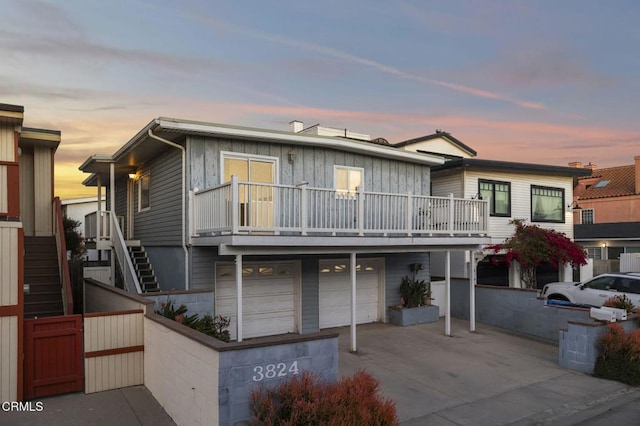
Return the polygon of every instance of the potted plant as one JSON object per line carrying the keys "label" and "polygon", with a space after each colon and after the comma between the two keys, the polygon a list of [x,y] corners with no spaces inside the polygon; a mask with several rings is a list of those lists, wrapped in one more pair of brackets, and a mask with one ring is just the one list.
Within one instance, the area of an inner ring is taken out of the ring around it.
{"label": "potted plant", "polygon": [[432,295],[430,282],[416,279],[415,274],[412,279],[408,276],[403,277],[400,287],[400,304],[396,306],[391,306],[389,310],[389,322],[404,326],[438,321],[439,315],[439,309],[436,305],[431,305]]}

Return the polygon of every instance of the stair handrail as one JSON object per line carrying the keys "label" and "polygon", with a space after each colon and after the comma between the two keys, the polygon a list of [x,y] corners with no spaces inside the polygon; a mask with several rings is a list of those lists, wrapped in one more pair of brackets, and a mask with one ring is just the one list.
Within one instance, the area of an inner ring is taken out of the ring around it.
{"label": "stair handrail", "polygon": [[73,295],[71,285],[69,268],[65,238],[61,201],[59,197],[55,197],[53,201],[53,226],[58,259],[58,265],[60,273],[61,287],[64,315],[73,315]]}
{"label": "stair handrail", "polygon": [[120,270],[124,279],[124,287],[127,292],[131,293],[134,288],[138,295],[142,293],[138,278],[130,256],[129,256],[125,241],[115,212],[111,211],[110,213],[111,237],[111,241],[114,253],[115,253]]}

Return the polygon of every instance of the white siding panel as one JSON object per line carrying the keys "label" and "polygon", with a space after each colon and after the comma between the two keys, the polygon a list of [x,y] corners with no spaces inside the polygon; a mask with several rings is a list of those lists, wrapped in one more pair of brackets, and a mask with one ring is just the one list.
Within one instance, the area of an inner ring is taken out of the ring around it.
{"label": "white siding panel", "polygon": [[143,313],[133,313],[135,314],[116,315],[89,317],[85,318],[85,352],[89,352],[143,345],[144,341],[143,330]]}
{"label": "white siding panel", "polygon": [[6,317],[0,317],[0,401],[17,401],[17,382],[18,356],[17,351],[18,343],[17,339],[18,331],[18,316],[8,316]]}
{"label": "white siding panel", "polygon": [[[439,177],[438,179],[433,179],[433,185],[432,196],[447,196],[452,193],[456,198],[464,198],[462,176],[462,174],[455,174],[457,175]],[[468,197],[473,196],[475,193],[471,193]]]}
{"label": "white siding panel", "polygon": [[4,128],[0,128],[0,161],[6,161],[11,162],[15,161],[15,141],[13,128],[2,127]]}
{"label": "white siding panel", "polygon": [[7,169],[7,165],[0,165],[0,213],[8,213],[8,190]]}
{"label": "white siding panel", "polygon": [[[513,225],[509,223],[512,219],[526,219],[530,224],[531,212],[531,185],[544,186],[564,189],[565,197],[565,207],[572,202],[573,181],[571,177],[564,177],[529,174],[517,174],[494,172],[484,172],[470,171],[465,173],[465,192],[468,196],[475,195],[478,191],[478,179],[487,179],[507,182],[511,182],[511,217],[490,217],[490,234],[494,243],[502,242],[506,238],[512,235],[514,231]],[[535,225],[565,233],[569,238],[573,239],[573,216],[570,210],[565,209],[565,223],[556,223],[534,222]]]}
{"label": "white siding panel", "polygon": [[18,228],[14,228],[0,227],[0,306],[18,305]]}
{"label": "white siding panel", "polygon": [[51,152],[49,149],[36,147],[34,150],[34,193],[35,223],[35,236],[49,236],[53,234],[52,229],[52,202],[53,198],[52,191],[52,171]]}

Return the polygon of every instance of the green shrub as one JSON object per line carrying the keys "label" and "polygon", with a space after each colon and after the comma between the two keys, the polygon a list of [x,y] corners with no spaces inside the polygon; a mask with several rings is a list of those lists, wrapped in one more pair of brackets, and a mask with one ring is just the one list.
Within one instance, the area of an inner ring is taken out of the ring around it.
{"label": "green shrub", "polygon": [[634,312],[636,308],[632,301],[625,295],[615,295],[608,298],[603,304],[603,306],[624,309],[629,313]]}
{"label": "green shrub", "polygon": [[430,284],[423,280],[410,279],[409,276],[405,276],[402,280],[400,287],[400,292],[402,300],[402,306],[408,308],[417,307],[425,305],[425,299],[431,297],[431,291]]}
{"label": "green shrub", "polygon": [[305,373],[286,382],[281,383],[273,388],[258,387],[251,392],[250,404],[253,415],[252,424],[258,425],[397,425],[398,421],[394,403],[380,394],[379,382],[365,371],[358,371],[352,376],[343,378],[336,383],[326,383],[320,380],[317,374]]}
{"label": "green shrub", "polygon": [[598,347],[600,354],[596,362],[594,369],[594,376],[614,380],[633,385],[640,385],[640,330],[635,330],[630,333],[625,333],[621,325],[614,323],[609,325],[606,334],[602,336],[598,343]]}
{"label": "green shrub", "polygon": [[172,301],[169,300],[161,304],[161,309],[156,311],[156,313],[165,317],[173,320],[191,328],[225,342],[230,342],[230,334],[228,330],[230,323],[230,318],[219,315],[213,316],[209,314],[205,315],[201,318],[198,314],[190,315],[186,315],[187,307],[183,305],[176,309]]}

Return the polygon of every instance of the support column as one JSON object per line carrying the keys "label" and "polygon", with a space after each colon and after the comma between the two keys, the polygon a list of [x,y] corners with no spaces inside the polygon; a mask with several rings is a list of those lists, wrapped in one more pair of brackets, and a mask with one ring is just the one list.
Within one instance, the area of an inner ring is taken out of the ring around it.
{"label": "support column", "polygon": [[357,349],[356,342],[356,289],[357,291],[356,282],[356,278],[357,274],[356,267],[356,253],[352,252],[350,255],[350,263],[351,285],[351,351],[355,353]]}
{"label": "support column", "polygon": [[237,298],[236,303],[237,303],[236,310],[236,338],[237,342],[242,342],[242,337],[243,323],[242,319],[243,315],[242,308],[242,301],[243,297],[242,290],[242,254],[236,255],[235,263],[236,269],[235,268],[236,282],[236,294]]}
{"label": "support column", "polygon": [[450,251],[446,251],[445,258],[445,335],[451,336],[451,320],[450,297],[451,292],[450,287],[451,283],[450,270]]}
{"label": "support column", "polygon": [[475,260],[474,251],[470,249],[469,254],[470,263],[469,261],[469,298],[470,302],[469,309],[469,320],[470,318],[469,330],[474,333],[476,324],[475,311],[475,291],[476,277],[476,264]]}

